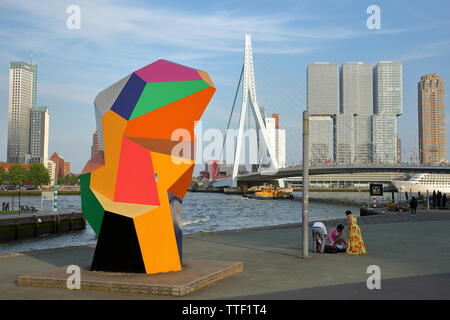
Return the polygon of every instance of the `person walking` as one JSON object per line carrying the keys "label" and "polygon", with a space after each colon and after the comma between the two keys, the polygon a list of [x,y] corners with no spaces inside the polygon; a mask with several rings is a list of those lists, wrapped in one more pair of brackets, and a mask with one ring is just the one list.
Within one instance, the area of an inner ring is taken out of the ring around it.
{"label": "person walking", "polygon": [[348,234],[347,249],[346,253],[353,255],[363,255],[367,254],[364,241],[363,241],[361,232],[360,228],[357,223],[357,220],[353,213],[348,209],[346,212],[348,223],[348,228],[347,232]]}
{"label": "person walking", "polygon": [[437,209],[441,209],[441,205],[442,195],[440,191],[438,191],[437,194]]}
{"label": "person walking", "polygon": [[2,202],[2,211],[7,211],[5,209],[6,205],[5,202]]}
{"label": "person walking", "polygon": [[410,202],[411,212],[411,214],[416,214],[416,210],[418,205],[418,202],[415,196],[413,196]]}
{"label": "person walking", "polygon": [[432,199],[432,208],[435,209],[436,207],[436,198],[437,194],[436,196],[436,192],[437,191],[433,190]]}
{"label": "person walking", "polygon": [[442,206],[444,210],[446,209],[447,205],[447,197],[445,193],[443,195],[442,202]]}

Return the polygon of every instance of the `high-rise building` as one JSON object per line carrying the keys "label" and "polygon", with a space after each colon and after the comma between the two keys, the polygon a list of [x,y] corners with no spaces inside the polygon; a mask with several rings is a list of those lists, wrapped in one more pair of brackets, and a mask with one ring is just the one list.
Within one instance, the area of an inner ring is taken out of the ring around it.
{"label": "high-rise building", "polygon": [[339,86],[339,70],[337,64],[325,62],[308,63],[307,72],[307,104],[310,117],[309,125],[310,135],[310,161],[313,165],[317,165],[333,161],[335,150],[334,146],[335,142],[334,118],[339,112],[340,107]]}
{"label": "high-rise building", "polygon": [[272,114],[272,118],[275,119],[275,152],[277,159],[278,165],[281,169],[282,168],[286,167],[286,133],[285,129],[280,129],[279,126],[279,114]]}
{"label": "high-rise building", "polygon": [[354,152],[354,139],[355,125],[354,118],[353,114],[337,114],[335,120],[335,148],[334,152],[335,162],[339,164],[350,164],[354,162],[355,153]]}
{"label": "high-rise building", "polygon": [[419,129],[419,148],[420,162],[423,164],[434,164],[446,161],[446,141],[445,118],[445,97],[444,82],[438,74],[427,74],[423,76],[418,84],[418,107]]}
{"label": "high-rise building", "polygon": [[371,66],[362,62],[348,62],[343,64],[340,70],[340,112],[345,114],[372,115],[373,113],[373,91],[372,68]]}
{"label": "high-rise building", "polygon": [[93,134],[92,144],[91,149],[91,158],[93,158],[95,153],[96,152],[100,150],[99,141],[98,132],[96,129]]}
{"label": "high-rise building", "polygon": [[270,146],[271,150],[269,152],[269,146],[266,146],[262,133],[259,133],[258,138],[258,158],[259,164],[255,164],[251,167],[254,168],[261,166],[266,166],[270,164],[270,153],[275,154],[277,162],[279,167],[282,168],[286,167],[286,144],[285,129],[279,129],[279,114],[272,114],[272,117],[267,117],[264,119],[266,127],[266,131],[270,142]]}
{"label": "high-rise building", "polygon": [[48,159],[48,151],[49,129],[49,114],[47,106],[34,106],[31,111],[30,132],[30,163],[41,163],[45,164]]}
{"label": "high-rise building", "polygon": [[354,163],[361,164],[368,164],[373,162],[373,115],[367,114],[363,114],[354,116]]}
{"label": "high-rise building", "polygon": [[402,163],[402,159],[401,144],[401,139],[397,138],[397,163]]}
{"label": "high-rise building", "polygon": [[[312,163],[327,161],[328,141],[332,141],[333,158],[334,162],[342,164],[388,163],[393,164],[398,161],[397,150],[397,117],[401,115],[403,110],[402,83],[402,64],[393,62],[380,62],[372,69],[370,65],[359,62],[347,62],[342,65],[338,77],[337,65],[329,63],[317,63],[309,64],[307,73],[308,81],[308,109],[310,116],[310,158]],[[331,133],[329,128],[330,118],[333,122]],[[324,118],[315,116],[329,116]]]}
{"label": "high-rise building", "polygon": [[314,165],[318,165],[327,163],[332,162],[333,158],[333,123],[334,119],[330,116],[319,116],[313,115],[309,117],[309,130],[310,152],[310,162]]}
{"label": "high-rise building", "polygon": [[339,111],[339,73],[337,64],[325,62],[318,62],[316,63],[308,64],[307,71],[307,100],[308,110],[310,115],[336,115]]}
{"label": "high-rise building", "polygon": [[393,164],[397,163],[397,117],[401,115],[403,111],[403,96],[402,65],[403,64],[389,61],[382,61],[375,66],[373,72],[374,94],[374,105],[373,132],[373,159],[375,163],[380,163]]}
{"label": "high-rise building", "polygon": [[36,106],[37,65],[34,63],[28,64],[24,62],[10,62],[9,83],[8,116],[8,132],[7,155],[7,162],[12,163],[25,163],[29,161],[31,157],[30,152],[30,121],[32,108]]}
{"label": "high-rise building", "polygon": [[335,158],[337,163],[370,163],[372,160],[372,126],[373,104],[373,90],[372,67],[362,62],[345,62],[340,69],[340,110],[341,116],[336,117],[336,123],[337,127],[336,134],[336,154]]}
{"label": "high-rise building", "polygon": [[373,162],[377,164],[393,164],[397,163],[397,119],[396,115],[380,114],[374,114],[373,117]]}
{"label": "high-rise building", "polygon": [[57,179],[65,176],[64,173],[64,158],[61,156],[56,152],[54,152],[50,158],[55,164],[56,178]]}

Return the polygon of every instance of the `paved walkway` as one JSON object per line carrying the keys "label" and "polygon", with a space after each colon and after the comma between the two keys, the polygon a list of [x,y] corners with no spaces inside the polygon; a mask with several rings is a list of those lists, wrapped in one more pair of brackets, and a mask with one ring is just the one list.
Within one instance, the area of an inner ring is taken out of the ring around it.
{"label": "paved walkway", "polygon": [[[227,260],[244,262],[244,272],[208,288],[203,289],[185,297],[187,299],[229,299],[233,298],[296,299],[351,299],[378,298],[409,299],[413,298],[450,299],[450,243],[447,239],[450,228],[450,213],[437,211],[427,213],[419,212],[414,217],[407,213],[388,214],[358,218],[368,252],[366,256],[351,256],[344,254],[312,254],[312,259],[303,259],[297,258],[301,251],[301,228],[297,225],[288,225],[269,228],[258,228],[242,231],[213,233],[201,235],[192,235],[184,237],[184,256],[197,259]],[[169,299],[164,297],[112,294],[97,292],[18,287],[16,283],[19,275],[45,271],[52,268],[73,264],[90,264],[95,248],[88,246],[83,246],[0,256],[0,299]],[[378,265],[381,270],[381,290],[369,291],[365,285],[368,276],[366,272],[369,265]],[[346,219],[326,222],[329,227]]]}

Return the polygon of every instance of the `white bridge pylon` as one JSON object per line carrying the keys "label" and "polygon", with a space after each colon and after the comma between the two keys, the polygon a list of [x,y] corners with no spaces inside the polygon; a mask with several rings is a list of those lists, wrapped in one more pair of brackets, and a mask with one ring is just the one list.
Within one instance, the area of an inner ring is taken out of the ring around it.
{"label": "white bridge pylon", "polygon": [[275,153],[275,148],[273,148],[271,139],[269,137],[266,127],[265,120],[257,101],[252,52],[251,35],[247,34],[245,36],[244,67],[243,82],[243,91],[242,103],[239,124],[235,154],[233,166],[232,181],[232,186],[237,188],[237,178],[242,148],[242,144],[244,136],[244,129],[247,107],[249,106],[255,119],[257,129],[261,134],[269,153],[271,160],[272,168],[275,172],[280,168]]}

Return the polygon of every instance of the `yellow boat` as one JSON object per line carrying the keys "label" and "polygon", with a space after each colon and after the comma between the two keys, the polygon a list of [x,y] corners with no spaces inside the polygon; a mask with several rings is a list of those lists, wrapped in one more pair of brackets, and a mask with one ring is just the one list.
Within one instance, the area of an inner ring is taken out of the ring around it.
{"label": "yellow boat", "polygon": [[268,184],[264,184],[264,185],[259,187],[253,194],[244,194],[243,197],[253,199],[263,200],[284,199],[293,199],[293,197],[292,193],[293,189],[291,188],[277,188],[273,186]]}

